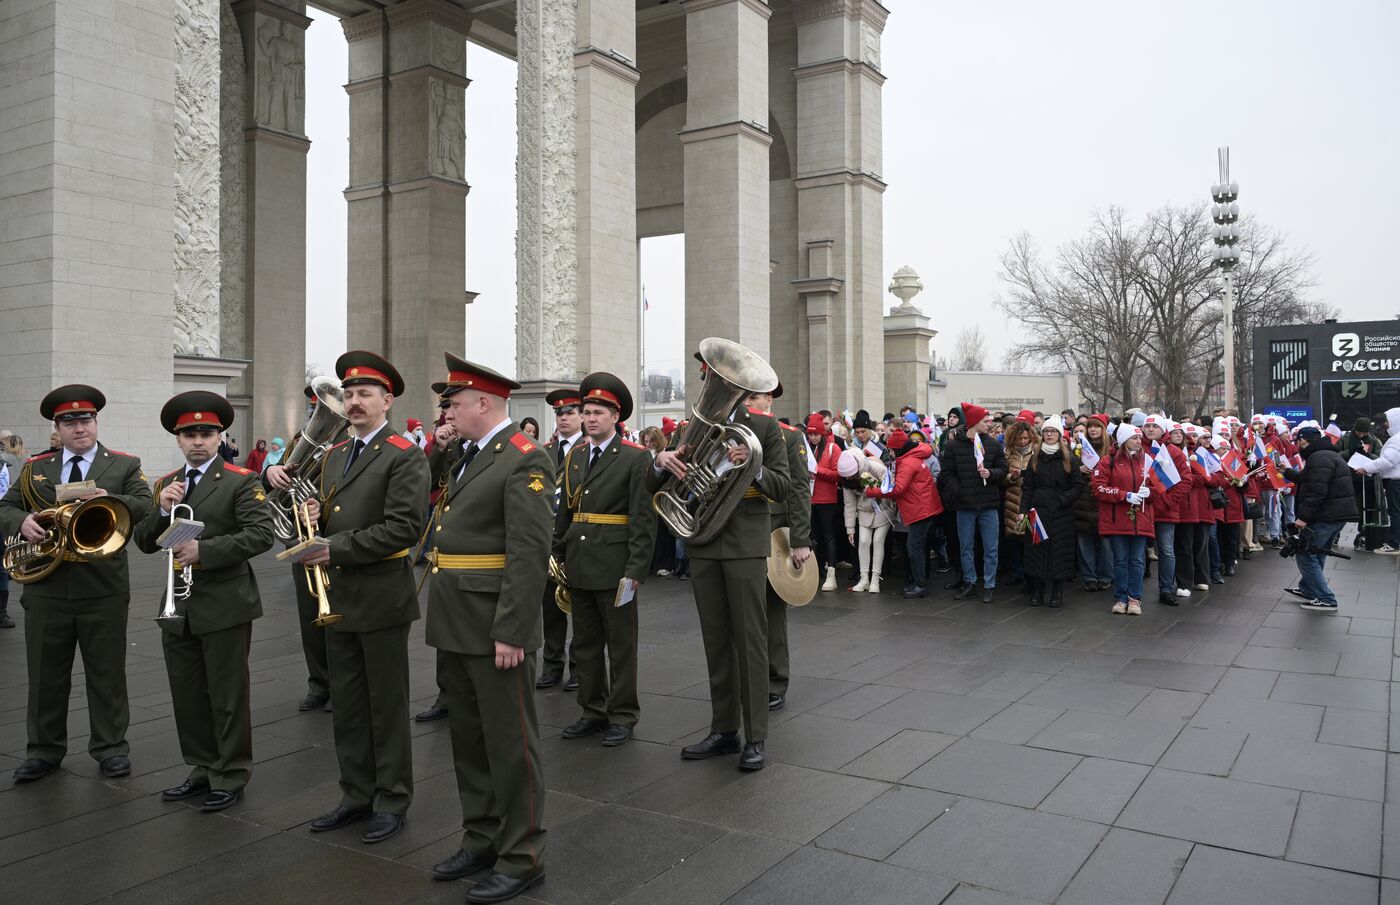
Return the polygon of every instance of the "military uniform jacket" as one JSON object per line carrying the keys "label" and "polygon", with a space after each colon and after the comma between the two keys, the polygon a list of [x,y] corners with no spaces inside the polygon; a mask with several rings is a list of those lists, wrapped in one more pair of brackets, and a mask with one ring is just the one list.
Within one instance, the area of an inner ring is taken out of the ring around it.
{"label": "military uniform jacket", "polygon": [[811,490],[809,482],[800,479],[807,471],[807,456],[804,432],[780,421],[776,423],[780,429],[787,452],[787,459],[790,482],[785,500],[770,504],[771,528],[776,529],[786,527],[790,529],[790,547],[795,548],[811,546]]}
{"label": "military uniform jacket", "polygon": [[346,467],[354,437],[328,450],[320,482],[320,534],[330,542],[329,594],[333,611],[344,617],[331,627],[337,631],[360,632],[374,631],[417,620],[419,611],[410,552],[418,541],[426,519],[429,490],[429,461],[415,444],[396,434],[387,425],[378,432],[346,473]]}
{"label": "military uniform jacket", "polygon": [[[130,594],[130,586],[127,553],[123,550],[106,560],[62,563],[48,578],[26,585],[25,594],[62,599],[95,598]],[[21,524],[32,510],[55,507],[56,487],[67,479],[62,473],[64,451],[41,453],[27,461],[0,504],[0,535],[7,537],[18,535]],[[133,527],[145,517],[151,505],[150,491],[138,458],[108,449],[99,443],[87,476],[97,487],[122,500],[130,508]],[[26,498],[26,490],[42,504],[32,509]]]}
{"label": "military uniform jacket", "polygon": [[[565,566],[569,586],[587,590],[614,590],[624,576],[645,582],[654,550],[657,520],[647,487],[647,473],[652,469],[652,457],[646,449],[615,435],[592,469],[588,464],[593,447],[582,441],[567,455],[563,471],[562,492],[554,529],[554,554]],[[587,521],[593,515],[607,516],[607,521]],[[623,517],[627,524],[608,524]]]}
{"label": "military uniform jacket", "polygon": [[[739,501],[724,527],[713,540],[703,545],[686,542],[686,553],[689,558],[708,559],[766,558],[771,554],[771,531],[770,502],[784,503],[790,489],[788,452],[776,418],[750,409],[741,409],[732,422],[746,426],[753,430],[763,450],[763,467],[759,479],[754,481],[752,491]],[[648,491],[656,492],[670,475],[653,467],[647,477]],[[679,442],[685,431],[679,427],[672,438],[673,445]]]}
{"label": "military uniform jacket", "polygon": [[464,569],[433,565],[425,641],[433,647],[462,654],[494,655],[496,641],[533,651],[543,642],[541,602],[544,594],[551,543],[554,461],[513,423],[502,428],[484,445],[460,477],[454,476],[435,510],[428,544],[435,553],[449,556],[504,556],[504,567]]}
{"label": "military uniform jacket", "polygon": [[[192,592],[188,598],[176,601],[176,611],[185,617],[192,634],[203,635],[249,622],[262,615],[260,596],[250,560],[273,547],[274,537],[271,514],[257,473],[214,457],[186,503],[193,508],[193,519],[205,523],[198,544],[200,562],[194,566]],[[156,541],[171,523],[169,517],[161,514],[158,500],[161,490],[184,476],[185,466],[156,481],[150,513],[137,525],[133,539],[142,552],[163,554]],[[160,624],[163,630],[181,635],[183,626]]]}

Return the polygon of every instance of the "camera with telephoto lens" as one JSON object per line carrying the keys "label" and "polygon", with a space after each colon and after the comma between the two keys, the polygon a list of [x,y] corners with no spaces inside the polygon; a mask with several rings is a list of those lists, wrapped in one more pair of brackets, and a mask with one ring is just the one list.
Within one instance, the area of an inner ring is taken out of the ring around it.
{"label": "camera with telephoto lens", "polygon": [[1292,557],[1299,553],[1307,553],[1320,554],[1350,560],[1350,556],[1331,549],[1315,549],[1313,545],[1314,533],[1311,527],[1304,528],[1300,531],[1295,525],[1283,525],[1283,540],[1278,552],[1281,557]]}

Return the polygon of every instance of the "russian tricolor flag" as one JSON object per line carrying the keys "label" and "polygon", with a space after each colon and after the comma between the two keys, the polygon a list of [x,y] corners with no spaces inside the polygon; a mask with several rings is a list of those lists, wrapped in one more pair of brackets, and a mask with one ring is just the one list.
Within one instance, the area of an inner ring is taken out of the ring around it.
{"label": "russian tricolor flag", "polygon": [[1262,462],[1269,457],[1269,452],[1262,438],[1257,434],[1253,434],[1253,451],[1257,461]]}
{"label": "russian tricolor flag", "polygon": [[1028,524],[1032,544],[1038,544],[1048,540],[1048,533],[1036,509],[1032,508],[1027,512]]}
{"label": "russian tricolor flag", "polygon": [[1158,448],[1152,464],[1153,472],[1164,490],[1169,490],[1181,481],[1181,476],[1170,454],[1170,446],[1165,444]]}
{"label": "russian tricolor flag", "polygon": [[1193,452],[1191,464],[1204,476],[1209,477],[1220,471],[1222,467],[1220,460],[1208,449],[1204,446],[1200,446]]}

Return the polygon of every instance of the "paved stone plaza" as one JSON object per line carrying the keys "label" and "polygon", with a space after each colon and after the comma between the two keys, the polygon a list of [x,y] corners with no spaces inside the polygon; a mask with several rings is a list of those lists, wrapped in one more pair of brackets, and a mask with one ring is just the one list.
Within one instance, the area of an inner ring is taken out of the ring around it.
{"label": "paved stone plaza", "polygon": [[[642,631],[643,716],[634,741],[619,749],[559,738],[559,728],[576,718],[571,693],[539,694],[547,777],[548,879],[531,900],[558,903],[998,903],[1400,904],[1400,869],[1400,793],[1389,789],[1388,766],[1400,766],[1400,733],[1392,729],[1397,560],[1370,555],[1328,565],[1343,609],[1336,617],[1301,612],[1279,589],[1297,577],[1292,565],[1269,552],[1241,565],[1239,577],[1191,605],[1170,609],[1151,604],[1142,618],[1110,616],[1107,594],[1072,594],[1064,610],[1028,609],[1017,599],[959,605],[942,592],[916,605],[890,595],[825,594],[792,616],[794,679],[787,709],[775,715],[766,771],[741,776],[733,758],[685,764],[678,747],[702,736],[709,718],[701,645],[688,584],[656,578],[644,589]],[[463,901],[467,885],[433,881],[427,868],[457,849],[460,817],[445,722],[415,726],[416,796],[404,832],[378,847],[363,846],[358,828],[312,836],[305,824],[338,802],[329,714],[295,712],[306,686],[288,571],[267,556],[258,562],[267,615],[256,623],[252,654],[256,769],[243,804],[211,816],[155,794],[183,778],[155,623],[159,560],[136,555],[129,663],[133,776],[104,782],[87,754],[82,676],[75,681],[69,756],[61,773],[31,786],[7,788],[25,745],[23,622],[0,642],[0,901],[11,903],[427,903]],[[420,706],[434,698],[433,652],[422,645],[421,621],[413,639],[413,695]]]}

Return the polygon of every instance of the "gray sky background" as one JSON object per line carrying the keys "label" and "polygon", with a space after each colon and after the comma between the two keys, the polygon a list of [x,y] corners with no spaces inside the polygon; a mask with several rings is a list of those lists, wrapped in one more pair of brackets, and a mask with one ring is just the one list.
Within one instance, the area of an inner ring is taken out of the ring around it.
{"label": "gray sky background", "polygon": [[[995,366],[1015,331],[991,306],[999,292],[998,259],[1013,234],[1028,230],[1046,251],[1082,233],[1093,209],[1118,203],[1135,216],[1162,204],[1203,201],[1216,175],[1215,147],[1229,143],[1242,208],[1316,254],[1314,295],[1339,307],[1345,320],[1385,319],[1399,311],[1392,272],[1393,220],[1400,207],[1395,100],[1400,91],[1400,3],[1358,0],[1213,3],[1191,0],[1158,5],[1082,0],[988,4],[886,0],[892,12],[884,39],[885,278],[904,263],[918,270],[927,288],[917,300],[941,333],[934,347],[947,355],[960,328],[982,324]],[[472,45],[468,51],[467,132],[467,288],[483,294],[468,314],[467,356],[512,374],[514,367],[514,63]],[[346,50],[338,22],[318,11],[307,41],[307,131],[312,140],[308,187],[308,359],[328,368],[345,345],[345,310]],[[642,274],[651,307],[646,319],[647,364],[662,370],[680,364],[683,315],[683,238],[670,237],[642,243]]]}

